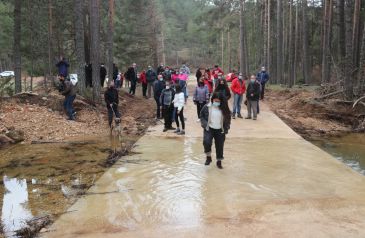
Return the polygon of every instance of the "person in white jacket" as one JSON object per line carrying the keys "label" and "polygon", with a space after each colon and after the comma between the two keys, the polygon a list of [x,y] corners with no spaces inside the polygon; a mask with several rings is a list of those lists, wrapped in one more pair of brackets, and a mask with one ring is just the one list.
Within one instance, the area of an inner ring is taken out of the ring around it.
{"label": "person in white jacket", "polygon": [[[185,133],[185,124],[183,112],[184,108],[185,100],[185,96],[183,91],[182,90],[181,86],[177,84],[175,87],[176,92],[175,97],[173,101],[174,106],[176,111],[175,117],[175,121],[177,126],[177,128],[175,132],[176,133],[179,135],[184,135]],[[180,125],[179,120],[180,120],[182,128],[180,131]]]}

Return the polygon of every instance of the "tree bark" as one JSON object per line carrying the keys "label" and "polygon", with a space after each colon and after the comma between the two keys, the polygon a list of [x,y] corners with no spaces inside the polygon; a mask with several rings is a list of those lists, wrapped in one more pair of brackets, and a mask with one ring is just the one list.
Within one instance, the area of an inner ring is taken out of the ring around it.
{"label": "tree bark", "polygon": [[282,83],[283,79],[283,61],[284,57],[283,52],[283,28],[282,11],[283,7],[282,4],[282,0],[277,0],[277,47],[277,52],[276,69],[277,67],[276,74],[276,79],[277,83]]}
{"label": "tree bark", "polygon": [[245,41],[244,22],[244,0],[240,0],[240,72],[242,75],[247,76],[246,68],[245,49]]}
{"label": "tree bark", "polygon": [[15,93],[19,93],[22,91],[21,72],[21,8],[22,0],[14,0],[14,46],[13,50],[14,58],[15,80]]}
{"label": "tree bark", "polygon": [[74,0],[74,11],[75,33],[75,41],[76,59],[78,79],[78,83],[79,93],[84,96],[85,94],[86,83],[85,74],[85,56],[84,35],[84,13],[83,8],[84,4],[84,0]]}
{"label": "tree bark", "polygon": [[307,0],[302,0],[302,26],[303,52],[303,73],[305,85],[310,83],[310,78],[309,59],[309,44],[308,29],[307,10],[308,7]]}
{"label": "tree bark", "polygon": [[93,101],[97,104],[101,102],[100,93],[101,89],[100,84],[101,86],[100,77],[100,51],[99,53],[100,47],[100,19],[99,0],[90,0],[90,26],[91,44],[90,51],[92,66],[92,70],[93,92]]}
{"label": "tree bark", "polygon": [[352,37],[353,57],[353,63],[355,72],[354,72],[357,77],[358,74],[358,68],[360,56],[360,39],[361,41],[360,34],[360,18],[361,4],[361,0],[355,0],[354,12],[353,19],[353,32]]}
{"label": "tree bark", "polygon": [[294,54],[295,48],[295,40],[293,28],[294,28],[293,19],[293,0],[290,0],[289,20],[289,73],[288,79],[289,77],[288,84],[289,88],[293,87],[294,83],[294,60],[295,52]]}
{"label": "tree bark", "polygon": [[345,3],[345,11],[346,33],[346,54],[344,66],[344,84],[345,94],[346,100],[352,100],[353,96],[353,81],[354,77],[353,62],[353,50],[351,36],[352,38],[352,28],[351,30],[352,22],[352,16],[353,12],[352,5],[352,1],[350,0],[346,0]]}
{"label": "tree bark", "polygon": [[331,52],[331,46],[332,24],[332,18],[333,4],[333,0],[326,0],[324,8],[325,8],[324,13],[323,22],[322,26],[323,26],[323,39],[322,60],[322,84],[325,84],[330,82],[330,78]]}
{"label": "tree bark", "polygon": [[115,3],[114,0],[109,0],[108,17],[108,40],[107,47],[108,57],[108,61],[109,83],[110,83],[113,78],[113,50],[114,22],[114,7]]}
{"label": "tree bark", "polygon": [[343,0],[337,0],[338,12],[338,26],[339,24],[338,36],[340,56],[340,62],[341,62],[345,59],[346,53],[346,35],[345,14],[345,1]]}
{"label": "tree bark", "polygon": [[360,69],[359,72],[359,92],[360,94],[364,94],[365,92],[365,25],[364,23],[362,34],[362,46],[360,59],[359,68]]}

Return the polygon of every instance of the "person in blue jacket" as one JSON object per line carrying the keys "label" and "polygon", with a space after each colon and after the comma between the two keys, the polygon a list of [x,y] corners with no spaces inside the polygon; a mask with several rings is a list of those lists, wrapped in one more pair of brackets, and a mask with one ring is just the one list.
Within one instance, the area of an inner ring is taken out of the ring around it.
{"label": "person in blue jacket", "polygon": [[261,69],[261,73],[260,71],[257,75],[257,79],[258,81],[261,85],[261,87],[260,100],[264,100],[265,90],[265,86],[266,84],[269,80],[269,75],[266,71],[266,68],[263,66]]}
{"label": "person in blue jacket", "polygon": [[56,66],[58,69],[58,75],[63,78],[67,78],[68,74],[68,69],[70,65],[69,64],[66,59],[67,58],[65,58],[61,56],[60,60],[56,65]]}

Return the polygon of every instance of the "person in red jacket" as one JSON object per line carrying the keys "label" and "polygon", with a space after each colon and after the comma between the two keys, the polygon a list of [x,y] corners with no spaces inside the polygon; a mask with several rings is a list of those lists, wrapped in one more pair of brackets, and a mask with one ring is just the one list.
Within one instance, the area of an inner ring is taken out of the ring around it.
{"label": "person in red jacket", "polygon": [[143,97],[147,98],[147,94],[146,96],[147,91],[148,81],[147,83],[146,73],[147,72],[143,71],[142,72],[140,75],[140,82],[142,85],[142,89]]}
{"label": "person in red jacket", "polygon": [[208,88],[209,94],[212,94],[213,90],[213,82],[208,73],[205,73],[203,77],[204,83]]}
{"label": "person in red jacket", "polygon": [[212,71],[213,76],[214,75],[217,75],[218,77],[219,74],[224,75],[224,73],[222,69],[217,65],[215,65]]}
{"label": "person in red jacket", "polygon": [[246,91],[246,85],[242,75],[241,73],[237,79],[237,76],[233,75],[233,79],[232,83],[231,88],[233,94],[234,100],[233,107],[232,118],[235,119],[237,113],[237,117],[239,118],[243,118],[241,114],[241,106],[243,99],[243,95]]}

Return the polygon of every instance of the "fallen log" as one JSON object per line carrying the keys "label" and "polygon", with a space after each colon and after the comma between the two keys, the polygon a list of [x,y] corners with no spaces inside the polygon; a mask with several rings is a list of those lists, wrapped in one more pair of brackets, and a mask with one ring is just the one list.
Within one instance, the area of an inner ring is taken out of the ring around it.
{"label": "fallen log", "polygon": [[364,105],[363,102],[360,101],[364,100],[365,98],[365,96],[363,96],[361,97],[354,102],[353,107],[354,109],[355,107],[358,103],[360,103],[361,102],[361,104]]}
{"label": "fallen log", "polygon": [[81,145],[94,144],[98,143],[95,141],[31,141],[31,144],[76,144]]}
{"label": "fallen log", "polygon": [[344,90],[341,90],[337,91],[324,95],[320,97],[316,97],[315,100],[319,100],[324,99],[331,96],[337,95],[344,92]]}

